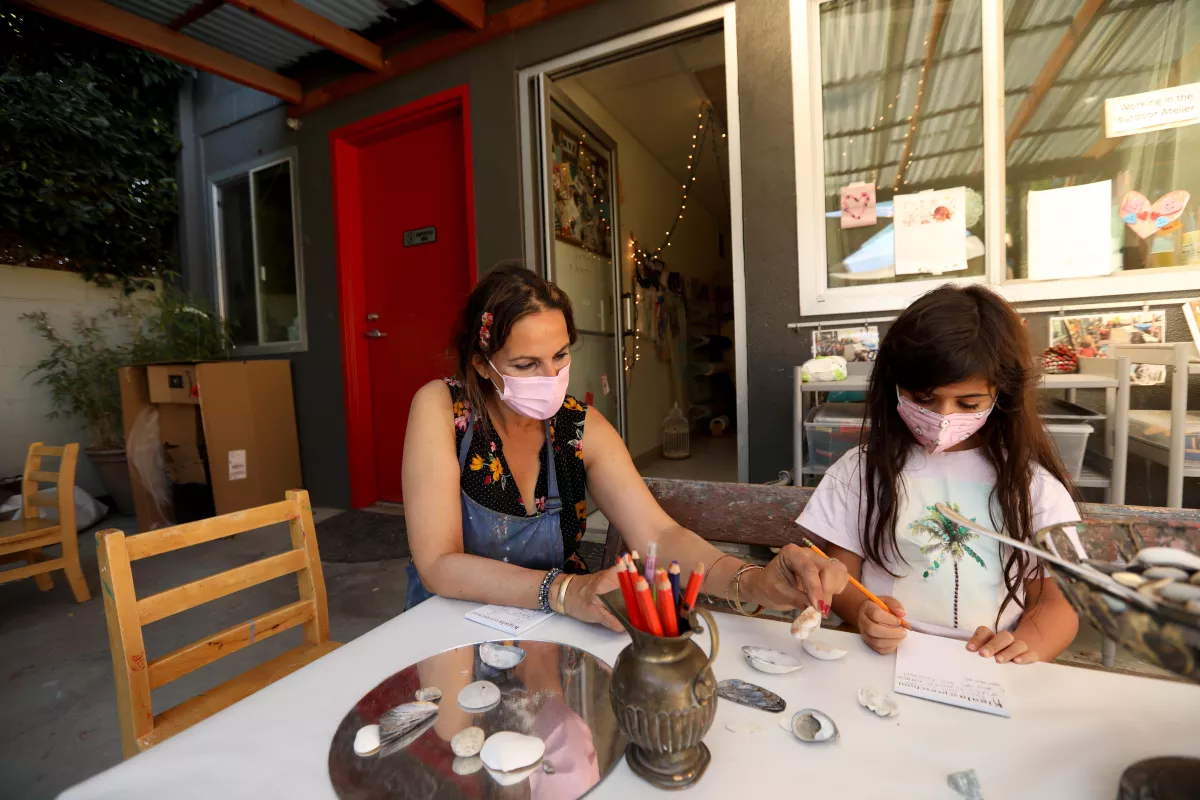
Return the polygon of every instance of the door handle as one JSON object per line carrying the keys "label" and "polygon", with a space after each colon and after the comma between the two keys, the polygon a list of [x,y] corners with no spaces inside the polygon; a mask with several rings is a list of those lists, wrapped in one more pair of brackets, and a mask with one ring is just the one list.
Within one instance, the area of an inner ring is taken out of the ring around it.
{"label": "door handle", "polygon": [[378,339],[387,337],[388,334],[377,329],[372,329],[365,332],[365,336],[368,338]]}
{"label": "door handle", "polygon": [[379,313],[367,313],[366,316],[367,321],[374,321],[379,319]]}

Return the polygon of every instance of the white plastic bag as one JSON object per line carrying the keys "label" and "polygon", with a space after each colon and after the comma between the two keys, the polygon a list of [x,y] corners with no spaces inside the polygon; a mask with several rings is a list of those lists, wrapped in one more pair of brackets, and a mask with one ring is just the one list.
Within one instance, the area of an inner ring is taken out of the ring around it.
{"label": "white plastic bag", "polygon": [[[85,490],[77,486],[74,489],[74,500],[77,529],[81,531],[91,527],[101,520],[108,513],[108,507],[91,497]],[[0,519],[19,519],[22,513],[22,496],[18,494],[5,501],[0,507]],[[58,507],[38,507],[39,517],[54,520],[58,519]],[[39,497],[52,498],[57,497],[57,487],[52,487],[38,491]]]}
{"label": "white plastic bag", "polygon": [[823,356],[808,360],[802,367],[802,382],[812,382],[837,381],[845,380],[847,376],[847,362],[841,356]]}
{"label": "white plastic bag", "polygon": [[143,408],[137,416],[126,439],[126,455],[138,482],[152,496],[163,518],[173,519],[173,510],[169,482],[164,469],[163,450],[160,437],[159,416],[157,408],[151,405]]}

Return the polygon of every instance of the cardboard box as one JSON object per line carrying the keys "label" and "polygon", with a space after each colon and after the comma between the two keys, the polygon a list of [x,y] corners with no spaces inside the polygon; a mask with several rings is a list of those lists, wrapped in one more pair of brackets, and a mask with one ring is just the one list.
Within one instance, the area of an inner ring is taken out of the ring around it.
{"label": "cardboard box", "polygon": [[[119,369],[127,451],[136,420],[148,408],[157,412],[159,445],[167,484],[197,486],[210,484],[217,515],[279,501],[287,490],[303,488],[289,361],[283,360],[257,361],[195,362],[134,366]],[[174,524],[171,501],[160,507],[150,486],[163,484],[162,476],[141,476],[133,458],[128,459],[140,532]]]}

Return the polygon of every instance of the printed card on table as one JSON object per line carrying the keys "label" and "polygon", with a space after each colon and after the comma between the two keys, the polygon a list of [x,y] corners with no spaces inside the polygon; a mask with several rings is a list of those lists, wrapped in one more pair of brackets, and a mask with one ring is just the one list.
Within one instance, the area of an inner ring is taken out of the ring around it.
{"label": "printed card on table", "polygon": [[861,182],[842,187],[840,191],[841,210],[840,227],[846,229],[870,226],[876,224],[877,220],[876,207],[876,187],[874,183]]}
{"label": "printed card on table", "polygon": [[552,614],[530,609],[492,605],[485,605],[472,610],[465,615],[467,619],[514,636],[519,636],[549,618]]}
{"label": "printed card on table", "polygon": [[895,227],[895,271],[897,275],[926,273],[936,274],[967,269],[966,187],[956,187],[951,189],[922,192],[908,195],[896,195],[894,199]]}
{"label": "printed card on table", "polygon": [[964,641],[914,632],[907,634],[897,651],[894,692],[902,694],[1009,718],[1003,682],[1003,671],[1006,667],[967,649]]}

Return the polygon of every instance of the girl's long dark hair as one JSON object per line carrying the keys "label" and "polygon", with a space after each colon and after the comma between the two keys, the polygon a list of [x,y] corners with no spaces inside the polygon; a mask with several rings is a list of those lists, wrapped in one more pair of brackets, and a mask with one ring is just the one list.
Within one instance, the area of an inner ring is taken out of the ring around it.
{"label": "girl's long dark hair", "polygon": [[[864,430],[864,491],[866,495],[864,553],[868,561],[887,569],[887,563],[903,561],[895,538],[903,490],[901,474],[916,441],[897,412],[897,387],[918,393],[977,377],[986,379],[997,390],[996,403],[980,433],[982,452],[998,476],[990,497],[994,528],[1023,541],[1031,540],[1033,509],[1030,495],[1036,467],[1040,465],[1075,495],[1074,487],[1042,422],[1037,409],[1037,388],[1041,375],[1021,319],[1009,304],[986,288],[945,285],[920,297],[901,314],[883,337],[867,393],[867,419],[870,428]],[[1003,548],[1003,577],[1007,591],[996,621],[1011,601],[1025,607],[1016,592],[1036,568],[1024,552]]]}

